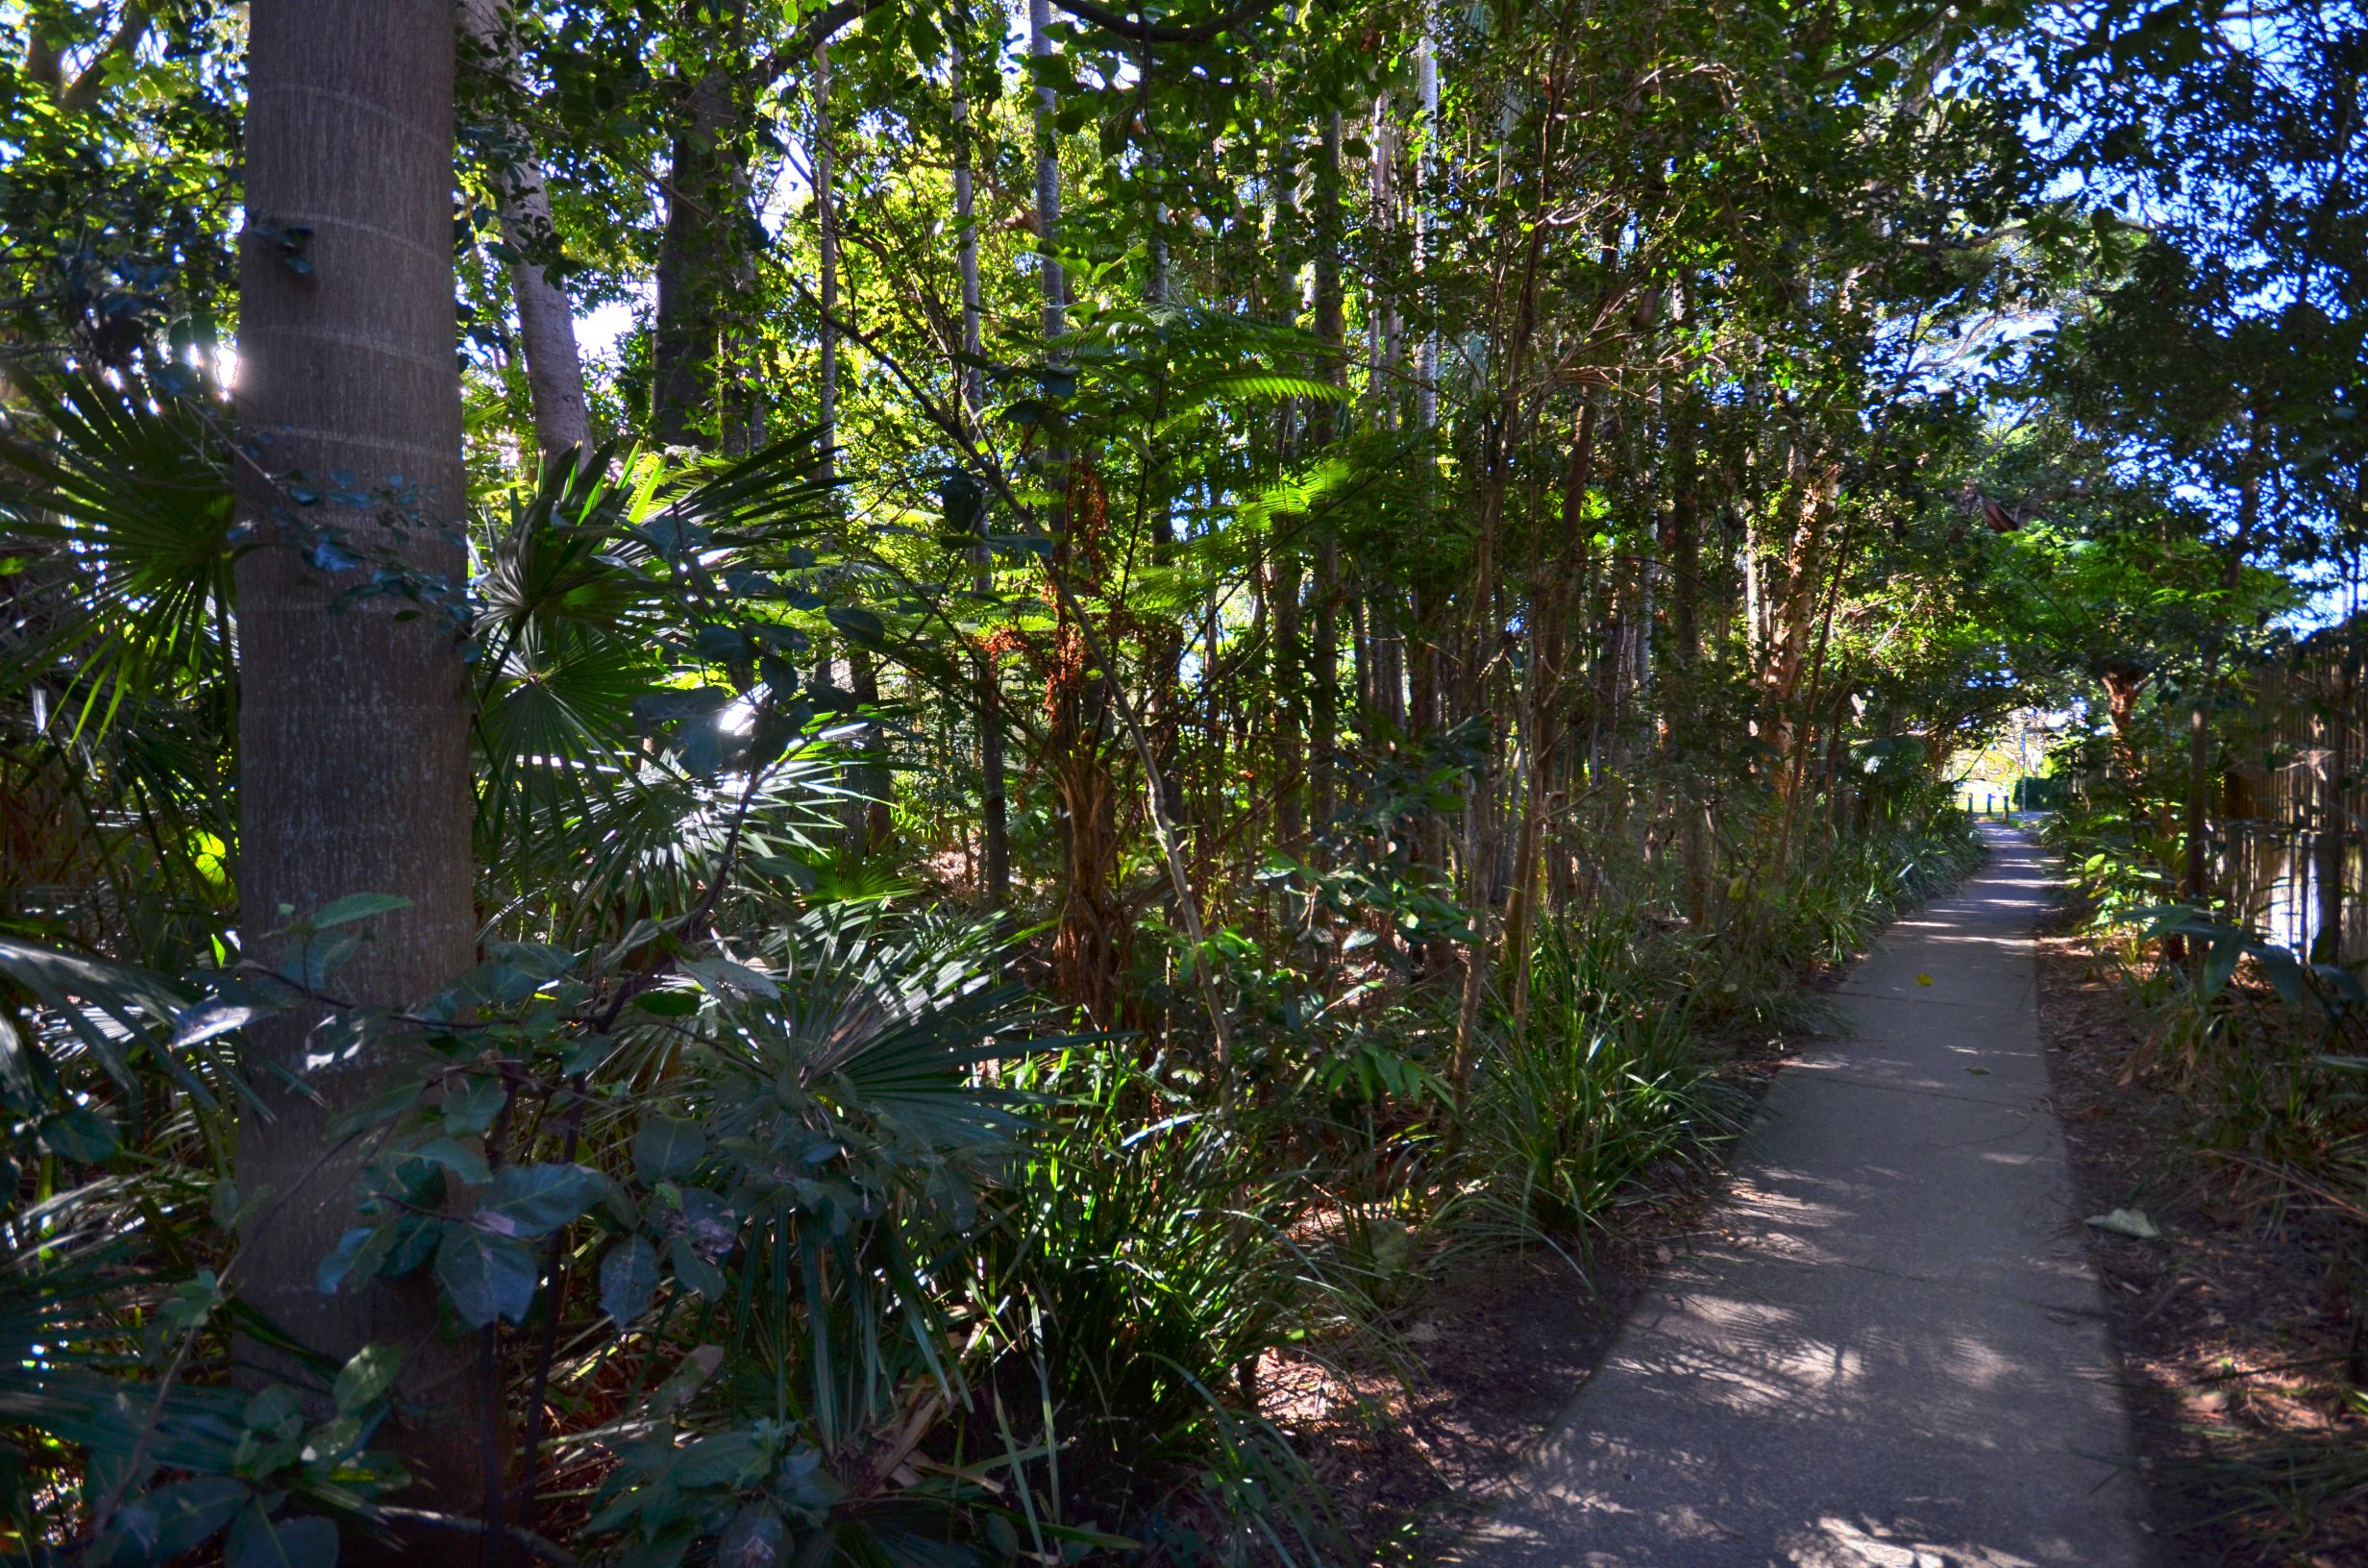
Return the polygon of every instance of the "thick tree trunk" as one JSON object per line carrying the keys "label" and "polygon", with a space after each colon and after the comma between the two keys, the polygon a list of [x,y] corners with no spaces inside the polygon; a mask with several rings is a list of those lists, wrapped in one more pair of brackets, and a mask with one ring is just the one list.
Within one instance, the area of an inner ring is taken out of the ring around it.
{"label": "thick tree trunk", "polygon": [[[331,608],[365,573],[324,574],[310,565],[307,532],[337,529],[357,555],[391,555],[456,597],[465,564],[453,531],[465,502],[452,261],[454,20],[449,0],[257,0],[251,11],[238,395],[244,435],[273,477],[349,472],[417,515],[391,527],[387,507],[296,506],[284,489],[242,464],[239,509],[263,543],[238,557],[240,898],[244,951],[276,963],[284,907],[302,915],[352,893],[397,894],[409,906],[371,921],[370,940],[337,978],[338,992],[366,1006],[417,1003],[474,962],[467,685],[451,621],[439,613],[398,618],[409,601],[389,595]],[[501,1424],[473,1345],[446,1341],[425,1276],[329,1297],[313,1288],[314,1268],[353,1219],[361,1148],[337,1144],[327,1126],[343,1110],[386,1089],[393,1063],[374,1058],[310,1064],[306,1018],[290,1017],[250,1031],[251,1080],[261,1099],[240,1115],[240,1190],[264,1200],[242,1238],[243,1295],[295,1338],[336,1359],[374,1341],[407,1352],[387,1445],[404,1454],[432,1507],[468,1515],[481,1505],[481,1443],[497,1442]],[[240,1359],[253,1372],[292,1377],[288,1361],[247,1342]],[[288,1089],[262,1060],[299,1075],[318,1098]]]}
{"label": "thick tree trunk", "polygon": [[[507,266],[517,314],[537,444],[546,459],[588,448],[591,441],[587,397],[572,311],[565,290],[547,267],[558,251],[544,173],[519,128],[504,122],[502,140],[515,148],[515,161],[490,171],[505,243],[515,255]],[[461,0],[461,26],[473,65],[504,89],[514,89],[517,29],[513,0]]]}
{"label": "thick tree trunk", "polygon": [[[673,138],[666,190],[667,209],[654,274],[655,303],[652,357],[652,434],[667,445],[702,445],[719,392],[714,372],[724,325],[723,291],[743,238],[737,220],[745,204],[745,176],[731,143],[733,106],[731,80],[721,66],[713,66],[689,84]],[[694,21],[702,8],[695,1],[687,8]]]}

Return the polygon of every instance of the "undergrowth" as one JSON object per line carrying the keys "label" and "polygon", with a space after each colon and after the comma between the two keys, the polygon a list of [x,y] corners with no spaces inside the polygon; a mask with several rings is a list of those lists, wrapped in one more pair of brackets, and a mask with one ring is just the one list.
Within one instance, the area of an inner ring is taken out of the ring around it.
{"label": "undergrowth", "polygon": [[[1607,894],[1536,933],[1519,1023],[1499,985],[1463,1106],[1446,1090],[1453,983],[1369,985],[1351,1007],[1306,1001],[1306,978],[1279,971],[1238,992],[1275,999],[1242,1088],[1222,1095],[1139,1036],[1061,1033],[988,932],[944,915],[840,904],[751,938],[734,956],[491,943],[487,963],[409,1015],[342,1015],[330,1022],[400,1063],[391,1091],[339,1125],[361,1210],[319,1273],[322,1289],[432,1289],[449,1336],[491,1348],[513,1405],[531,1412],[508,1541],[643,1568],[799,1552],[858,1563],[1065,1562],[1107,1555],[1189,1565],[1338,1561],[1344,1534],[1262,1382],[1278,1355],[1413,1369],[1400,1331],[1432,1281],[1475,1248],[1552,1244],[1581,1265],[1623,1204],[1713,1159],[1742,1112],[1716,1070],[1736,1035],[1798,1014],[1801,978],[1850,957],[1888,914],[1962,872],[1977,853],[1964,821],[1946,814],[1807,845],[1784,872],[1729,892],[1702,927],[1669,915],[1679,892],[1667,861],[1606,871]],[[237,1294],[238,1258],[273,1214],[232,1180],[236,1107],[251,1095],[227,1030],[286,1002],[211,965],[167,975],[12,941],[13,1182],[0,1314],[8,1552],[19,1561],[135,1564],[293,1540],[326,1561],[340,1534],[473,1531],[473,1521],[390,1504],[402,1478],[381,1440],[394,1423],[450,1418],[407,1404],[379,1347],[339,1364],[294,1359],[276,1384],[233,1374],[241,1344],[284,1342]],[[357,903],[290,925],[319,995],[377,906]]]}
{"label": "undergrowth", "polygon": [[2225,1515],[2268,1522],[2274,1535],[2300,1542],[2326,1510],[2368,1494],[2368,1002],[2357,965],[2315,963],[2278,944],[2225,903],[2176,901],[2175,839],[2153,828],[2150,817],[2100,802],[2072,804],[2048,821],[2045,839],[2065,860],[2088,948],[2115,979],[2141,1034],[2126,1072],[2177,1100],[2202,1170],[2219,1197],[2268,1229],[2286,1215],[2314,1214],[2342,1237],[2329,1298],[2348,1324],[2348,1344],[2334,1359],[2273,1369],[2306,1381],[2305,1398],[2325,1416],[2311,1428],[2244,1433],[2195,1465],[2191,1482],[2227,1501]]}

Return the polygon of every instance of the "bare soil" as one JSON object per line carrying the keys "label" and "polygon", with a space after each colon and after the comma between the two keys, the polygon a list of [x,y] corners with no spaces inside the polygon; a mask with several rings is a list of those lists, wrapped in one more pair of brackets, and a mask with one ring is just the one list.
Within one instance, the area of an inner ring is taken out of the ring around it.
{"label": "bare soil", "polygon": [[2368,1480],[2368,1421],[2344,1409],[2340,1381],[2353,1329],[2347,1320],[2343,1228],[2334,1217],[2196,1145],[2197,1113],[2187,1096],[2129,1067],[2143,1041],[2135,1017],[2105,966],[2072,935],[2043,933],[2039,954],[2041,1020],[2058,1107],[2071,1144],[2076,1190],[2088,1214],[2136,1208],[2164,1233],[2158,1240],[2134,1240],[2092,1230],[2088,1252],[2103,1284],[2166,1568],[2359,1568],[2368,1562],[2368,1485],[2346,1497],[2312,1497],[2306,1466],[2350,1454],[2352,1475]]}

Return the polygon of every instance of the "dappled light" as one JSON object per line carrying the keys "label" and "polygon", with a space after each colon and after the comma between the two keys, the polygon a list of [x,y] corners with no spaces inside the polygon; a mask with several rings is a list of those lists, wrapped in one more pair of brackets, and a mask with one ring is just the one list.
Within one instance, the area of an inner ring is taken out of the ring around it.
{"label": "dappled light", "polygon": [[[0,1558],[37,1568],[316,1568],[465,1556],[480,1568],[1430,1568],[1440,1564],[2133,1564],[2174,1535],[2239,1568],[2368,1559],[2368,16],[2359,0],[30,0],[0,6]],[[2072,964],[2121,1011],[2041,1041],[2042,977]]]}

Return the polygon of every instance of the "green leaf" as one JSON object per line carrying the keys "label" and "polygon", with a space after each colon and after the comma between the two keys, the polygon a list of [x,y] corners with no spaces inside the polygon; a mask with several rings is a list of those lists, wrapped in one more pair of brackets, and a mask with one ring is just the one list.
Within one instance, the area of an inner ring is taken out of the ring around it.
{"label": "green leaf", "polygon": [[486,1232],[468,1222],[447,1223],[436,1253],[433,1271],[464,1323],[473,1328],[481,1328],[499,1319],[521,1322],[532,1304],[539,1273],[535,1258],[520,1240]]}
{"label": "green leaf", "polygon": [[886,629],[880,618],[871,611],[853,607],[832,607],[825,612],[830,624],[858,645],[875,648],[884,644]]}
{"label": "green leaf", "polygon": [[[196,1549],[227,1526],[250,1498],[249,1487],[233,1478],[210,1475],[157,1488],[120,1512],[111,1526],[110,1534],[124,1537],[140,1547],[135,1560],[162,1564]],[[110,1560],[126,1561],[119,1553]]]}
{"label": "green leaf", "polygon": [[706,1142],[703,1130],[696,1122],[654,1115],[636,1132],[630,1143],[635,1176],[646,1186],[654,1187],[659,1181],[679,1181],[692,1173],[706,1151]]}
{"label": "green leaf", "polygon": [[488,1132],[507,1098],[506,1086],[497,1077],[471,1077],[447,1084],[439,1107],[445,1131],[456,1139],[477,1137]]}
{"label": "green leaf", "polygon": [[692,1349],[651,1395],[648,1411],[650,1420],[660,1420],[679,1408],[716,1373],[725,1359],[723,1347],[707,1343]]}
{"label": "green leaf", "polygon": [[2302,964],[2292,952],[2281,946],[2265,943],[2257,945],[2257,954],[2264,971],[2283,1003],[2289,1007],[2300,1007],[2305,993],[2305,976]]}
{"label": "green leaf", "polygon": [[600,1299],[604,1311],[614,1320],[621,1332],[647,1311],[660,1280],[659,1262],[654,1245],[637,1235],[612,1248],[603,1261],[599,1270]]}
{"label": "green leaf", "polygon": [[712,994],[728,1001],[735,993],[759,996],[771,1000],[778,1000],[781,992],[777,982],[771,976],[726,958],[717,957],[704,959],[683,959],[678,966]]}
{"label": "green leaf", "polygon": [[257,1018],[268,1016],[271,1010],[256,1005],[228,1003],[216,997],[185,1011],[175,1017],[172,1042],[173,1049],[182,1049],[214,1039],[242,1027]]}
{"label": "green leaf", "polygon": [[39,1140],[45,1147],[64,1159],[90,1164],[102,1164],[118,1153],[120,1145],[112,1124],[89,1107],[77,1107],[45,1116],[39,1124]]}
{"label": "green leaf", "polygon": [[2242,943],[2233,937],[2222,937],[2212,942],[2208,951],[2201,983],[2205,996],[2215,996],[2225,990],[2232,978],[2244,950]]}
{"label": "green leaf", "polygon": [[682,1285],[713,1300],[721,1298],[728,1287],[727,1279],[720,1267],[701,1255],[691,1243],[688,1237],[677,1237],[670,1245],[668,1257],[676,1276]]}
{"label": "green leaf", "polygon": [[697,1012],[701,1004],[697,992],[679,990],[664,990],[644,992],[636,997],[634,1006],[641,1011],[662,1017],[677,1017],[689,1016]]}
{"label": "green leaf", "polygon": [[395,1242],[391,1228],[375,1226],[354,1227],[343,1233],[336,1244],[316,1267],[315,1287],[321,1294],[334,1294],[347,1278],[358,1271],[364,1279],[374,1273],[378,1262]]}
{"label": "green leaf", "polygon": [[317,931],[380,915],[390,913],[410,907],[411,899],[383,894],[360,893],[340,897],[322,907],[313,915],[309,923]]}
{"label": "green leaf", "polygon": [[334,1524],[323,1517],[308,1516],[271,1520],[258,1502],[240,1514],[231,1532],[224,1557],[225,1568],[333,1568],[337,1559],[339,1543]]}
{"label": "green leaf", "polygon": [[400,1085],[355,1107],[336,1117],[330,1127],[331,1137],[341,1138],[392,1119],[413,1105],[425,1094],[428,1085],[424,1078]]}
{"label": "green leaf", "polygon": [[543,1237],[580,1216],[600,1194],[602,1180],[597,1172],[577,1164],[510,1164],[496,1172],[472,1223],[496,1235],[530,1238]]}
{"label": "green leaf", "polygon": [[303,1414],[301,1404],[295,1391],[284,1384],[275,1384],[257,1392],[248,1400],[242,1417],[243,1425],[252,1432],[280,1436],[292,1436],[302,1430]]}
{"label": "green leaf", "polygon": [[355,1354],[340,1370],[333,1384],[333,1397],[337,1410],[350,1414],[358,1412],[381,1399],[391,1389],[405,1353],[400,1347],[371,1343]]}
{"label": "green leaf", "polygon": [[437,1137],[408,1151],[409,1158],[425,1161],[450,1171],[461,1181],[472,1186],[483,1186],[492,1176],[482,1154],[473,1147],[450,1137]]}

